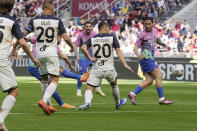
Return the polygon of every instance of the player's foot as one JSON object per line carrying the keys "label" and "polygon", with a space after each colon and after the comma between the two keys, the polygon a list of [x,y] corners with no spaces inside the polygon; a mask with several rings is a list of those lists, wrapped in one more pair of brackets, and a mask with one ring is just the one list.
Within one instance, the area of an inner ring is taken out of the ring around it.
{"label": "player's foot", "polygon": [[90,70],[89,72],[84,73],[81,77],[80,81],[82,82],[86,82],[90,74]]}
{"label": "player's foot", "polygon": [[91,104],[87,103],[89,104],[84,104],[76,108],[76,110],[83,110],[87,109],[91,107]]}
{"label": "player's foot", "polygon": [[52,114],[53,113],[57,111],[54,106],[51,105],[49,106],[48,107]]}
{"label": "player's foot", "polygon": [[67,104],[65,104],[60,107],[62,108],[69,109],[73,109],[77,107]]}
{"label": "player's foot", "polygon": [[77,89],[77,96],[82,96],[81,91],[81,89]]}
{"label": "player's foot", "polygon": [[126,102],[127,100],[128,99],[124,98],[120,100],[120,104],[118,105],[116,105],[116,109],[120,109]]}
{"label": "player's foot", "polygon": [[160,105],[166,105],[173,104],[175,102],[172,100],[164,99],[164,100],[159,102]]}
{"label": "player's foot", "polygon": [[106,96],[104,92],[99,88],[98,90],[96,87],[95,91],[96,93],[102,96]]}
{"label": "player's foot", "polygon": [[136,105],[137,103],[136,104],[135,94],[133,92],[129,92],[131,93],[128,93],[128,97],[133,104]]}
{"label": "player's foot", "polygon": [[1,125],[0,123],[0,131],[8,131],[8,130],[3,122]]}
{"label": "player's foot", "polygon": [[42,110],[46,113],[44,114],[51,115],[52,114],[46,103],[44,101],[40,100],[38,103],[38,105],[39,105],[41,109],[44,109]]}

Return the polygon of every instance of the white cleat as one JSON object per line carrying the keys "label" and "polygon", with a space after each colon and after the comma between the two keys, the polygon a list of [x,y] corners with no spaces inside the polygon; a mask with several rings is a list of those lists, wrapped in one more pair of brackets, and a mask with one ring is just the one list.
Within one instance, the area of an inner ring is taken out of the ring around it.
{"label": "white cleat", "polygon": [[77,89],[77,96],[82,96],[81,91],[82,90]]}
{"label": "white cleat", "polygon": [[76,110],[83,110],[87,109],[91,107],[91,104],[87,103],[89,104],[84,104],[76,108]]}
{"label": "white cleat", "polygon": [[106,96],[104,92],[99,88],[100,89],[95,89],[95,92],[100,95],[105,97]]}
{"label": "white cleat", "polygon": [[5,124],[0,124],[0,131],[8,131],[8,129],[6,128]]}

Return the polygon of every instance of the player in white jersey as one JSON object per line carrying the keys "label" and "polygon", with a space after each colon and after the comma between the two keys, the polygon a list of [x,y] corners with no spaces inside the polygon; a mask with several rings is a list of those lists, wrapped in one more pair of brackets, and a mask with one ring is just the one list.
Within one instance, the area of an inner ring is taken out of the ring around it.
{"label": "player in white jersey", "polygon": [[[119,109],[126,102],[126,98],[124,98],[120,100],[119,89],[117,83],[117,74],[114,65],[114,61],[113,48],[115,48],[116,53],[125,68],[132,72],[134,71],[127,65],[127,64],[121,52],[119,43],[117,39],[113,34],[109,34],[109,25],[105,22],[101,22],[98,26],[99,32],[100,33],[96,35],[87,41],[86,41],[84,45],[82,45],[82,50],[85,54],[93,63],[92,69],[90,73],[90,75],[87,82],[87,87],[85,93],[85,104],[78,107],[77,110],[83,110],[88,108],[91,107],[91,103],[93,96],[92,92],[94,91],[95,87],[98,87],[100,82],[102,78],[105,78],[110,84],[112,88],[112,93],[114,97],[116,105],[116,109]],[[92,46],[92,52],[93,56],[92,58],[87,49]]]}
{"label": "player in white jersey", "polygon": [[[43,11],[42,15],[35,18],[31,19],[27,27],[24,32],[25,36],[26,35],[31,32],[34,32],[36,36],[37,40],[36,41],[36,55],[41,64],[39,70],[42,78],[41,79],[41,86],[46,89],[42,100],[39,101],[38,104],[43,110],[47,115],[51,115],[52,112],[50,110],[47,106],[46,102],[52,95],[56,89],[58,83],[59,75],[59,61],[57,51],[57,38],[58,34],[62,35],[62,37],[65,41],[70,46],[72,50],[76,50],[72,44],[71,40],[66,33],[63,23],[60,19],[54,16],[53,15],[54,6],[53,4],[53,0],[44,0],[42,7]],[[48,74],[50,78],[50,83],[48,86]]]}
{"label": "player in white jersey", "polygon": [[33,63],[39,66],[39,62],[38,61],[34,59],[28,46],[25,40],[24,41],[24,36],[20,29],[20,27],[16,20],[12,17],[9,14],[13,7],[15,2],[15,0],[0,0],[0,87],[3,91],[4,92],[8,92],[8,94],[3,101],[1,108],[0,117],[0,130],[7,131],[7,129],[4,124],[4,121],[7,116],[14,105],[16,98],[18,94],[17,84],[14,72],[10,65],[8,61],[8,54],[12,44],[13,37],[17,37],[16,38],[23,49],[30,57]]}

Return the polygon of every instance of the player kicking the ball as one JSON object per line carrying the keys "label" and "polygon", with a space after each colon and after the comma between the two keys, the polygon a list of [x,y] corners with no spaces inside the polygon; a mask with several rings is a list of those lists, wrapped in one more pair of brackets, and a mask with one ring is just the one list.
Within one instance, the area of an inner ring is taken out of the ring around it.
{"label": "player kicking the ball", "polygon": [[[155,80],[156,88],[158,93],[159,99],[159,104],[173,104],[173,101],[171,100],[167,100],[164,96],[163,92],[162,79],[162,75],[155,60],[154,55],[156,43],[167,48],[168,49],[170,49],[170,47],[162,42],[158,37],[157,35],[157,31],[154,27],[153,29],[153,20],[151,17],[147,17],[144,21],[145,30],[141,32],[138,36],[138,38],[135,44],[134,51],[139,61],[140,65],[145,77],[145,79],[141,84],[137,86],[135,90],[129,93],[128,96],[132,103],[135,105],[137,104],[135,99],[136,95],[142,91],[144,89],[153,83],[154,78]],[[138,48],[141,48],[141,53],[139,53]]]}
{"label": "player kicking the ball", "polygon": [[[98,87],[102,78],[105,78],[110,84],[112,88],[112,94],[114,97],[116,105],[116,109],[120,109],[122,105],[126,103],[126,98],[120,99],[119,89],[117,83],[117,74],[114,65],[114,60],[113,49],[114,47],[117,54],[117,55],[124,66],[127,69],[132,72],[134,71],[127,65],[127,64],[124,58],[120,49],[120,46],[118,41],[114,35],[109,33],[109,25],[105,22],[101,22],[98,26],[99,32],[100,33],[96,35],[87,41],[86,41],[84,45],[82,45],[82,50],[85,54],[92,62],[92,70],[90,71],[90,75],[87,82],[87,87],[85,93],[85,104],[78,107],[77,110],[83,110],[88,108],[91,107],[91,103],[93,96],[92,92],[94,91],[96,87]],[[93,57],[91,57],[88,51],[88,47],[92,47],[92,49]]]}

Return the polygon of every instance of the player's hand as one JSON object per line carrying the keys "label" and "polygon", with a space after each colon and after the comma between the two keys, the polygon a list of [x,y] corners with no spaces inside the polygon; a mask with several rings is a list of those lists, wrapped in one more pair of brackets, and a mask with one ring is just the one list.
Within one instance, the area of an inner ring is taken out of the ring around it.
{"label": "player's hand", "polygon": [[167,45],[166,48],[167,50],[171,50],[171,47]]}
{"label": "player's hand", "polygon": [[74,50],[72,47],[70,50],[71,54]]}
{"label": "player's hand", "polygon": [[17,49],[13,49],[10,55],[9,54],[9,58],[17,57],[18,55],[18,50]]}
{"label": "player's hand", "polygon": [[34,59],[32,61],[38,69],[39,66],[40,68],[40,62],[38,60]]}
{"label": "player's hand", "polygon": [[123,66],[130,71],[133,72],[134,72],[132,68],[126,64]]}
{"label": "player's hand", "polygon": [[97,58],[93,57],[92,56],[90,60],[95,63],[97,60]]}
{"label": "player's hand", "polygon": [[138,58],[136,59],[140,60],[144,59],[144,56],[140,55],[136,57]]}

